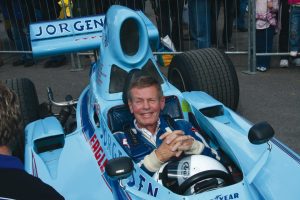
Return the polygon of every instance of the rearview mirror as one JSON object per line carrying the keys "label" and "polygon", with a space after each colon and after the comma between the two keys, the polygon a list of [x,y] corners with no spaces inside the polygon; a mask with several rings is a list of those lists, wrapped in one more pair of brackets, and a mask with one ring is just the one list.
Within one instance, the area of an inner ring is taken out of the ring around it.
{"label": "rearview mirror", "polygon": [[113,179],[124,179],[128,177],[132,174],[134,168],[133,165],[132,159],[128,157],[117,157],[119,158],[110,159],[105,167],[105,171],[106,171],[108,176]]}
{"label": "rearview mirror", "polygon": [[274,130],[268,122],[259,122],[251,127],[249,131],[248,136],[249,141],[253,144],[260,144],[268,142],[274,135]]}

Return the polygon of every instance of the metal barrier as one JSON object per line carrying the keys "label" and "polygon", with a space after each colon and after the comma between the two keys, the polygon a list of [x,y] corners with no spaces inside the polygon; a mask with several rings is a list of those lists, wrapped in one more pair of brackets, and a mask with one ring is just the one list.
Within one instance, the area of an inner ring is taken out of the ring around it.
{"label": "metal barrier", "polygon": [[[30,52],[31,54],[28,38],[28,24],[34,22],[53,20],[60,18],[88,16],[106,12],[109,7],[114,4],[121,4],[136,9],[143,10],[146,14],[158,27],[161,37],[169,36],[172,40],[177,51],[173,53],[160,48],[159,52],[153,52],[157,55],[162,54],[174,54],[184,51],[199,48],[213,47],[222,49],[226,54],[233,55],[248,55],[248,67],[246,72],[252,74],[256,72],[256,60],[257,56],[278,56],[289,55],[288,51],[284,52],[268,52],[256,53],[256,6],[254,0],[149,0],[61,0],[58,5],[56,0],[2,0],[0,3],[2,12],[3,22],[0,29],[1,33],[0,40],[0,53],[16,54],[20,54],[22,59],[31,59]],[[70,55],[70,59],[72,64],[72,71],[82,70],[81,61],[79,56],[94,56],[98,53],[94,51],[92,52],[84,52]],[[242,24],[246,16],[248,16],[248,20]],[[246,11],[247,1],[248,1],[248,11]]]}

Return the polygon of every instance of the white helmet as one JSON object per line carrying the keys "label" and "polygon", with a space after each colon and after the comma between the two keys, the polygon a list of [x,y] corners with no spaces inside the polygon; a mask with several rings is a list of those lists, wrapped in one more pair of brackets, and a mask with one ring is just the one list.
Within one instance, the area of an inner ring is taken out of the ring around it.
{"label": "white helmet", "polygon": [[231,181],[231,177],[225,167],[221,163],[214,159],[210,157],[202,155],[192,155],[183,158],[180,160],[171,161],[163,165],[152,177],[159,183],[163,185],[172,191],[178,194],[183,194],[188,195],[201,192],[219,187],[226,185]]}

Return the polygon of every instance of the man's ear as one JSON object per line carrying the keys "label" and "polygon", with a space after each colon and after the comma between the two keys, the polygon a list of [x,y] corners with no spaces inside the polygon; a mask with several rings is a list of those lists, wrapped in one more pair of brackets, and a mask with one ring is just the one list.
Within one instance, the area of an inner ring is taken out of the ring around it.
{"label": "man's ear", "polygon": [[163,95],[160,100],[160,108],[162,111],[165,105],[165,98]]}
{"label": "man's ear", "polygon": [[130,110],[131,113],[133,113],[132,103],[131,100],[128,100],[128,106]]}

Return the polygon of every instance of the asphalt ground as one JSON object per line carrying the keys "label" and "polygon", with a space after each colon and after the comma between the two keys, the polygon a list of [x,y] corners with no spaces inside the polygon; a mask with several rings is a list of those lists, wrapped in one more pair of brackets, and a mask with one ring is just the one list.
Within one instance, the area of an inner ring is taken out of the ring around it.
{"label": "asphalt ground", "polygon": [[[247,56],[230,56],[236,68],[239,81],[240,91],[240,99],[237,112],[250,121],[254,123],[262,121],[267,121],[271,124],[275,131],[275,137],[284,143],[300,155],[300,78],[300,67],[292,66],[288,68],[278,68],[279,62],[278,58],[273,58],[272,66],[271,70],[263,73],[261,72],[251,75],[243,72],[247,70]],[[5,65],[0,68],[0,80],[25,77],[31,79],[35,84],[40,103],[41,102],[47,101],[47,95],[46,88],[50,86],[53,90],[55,101],[63,101],[66,95],[71,94],[75,99],[79,96],[83,89],[88,85],[89,81],[88,75],[89,71],[89,58],[81,57],[81,61],[83,66],[81,71],[75,71],[71,65],[70,58],[67,65],[57,68],[44,68],[43,65],[46,59],[39,60],[34,66],[26,68],[22,66],[14,67],[11,63],[18,57],[9,55],[1,55],[4,59]]]}

